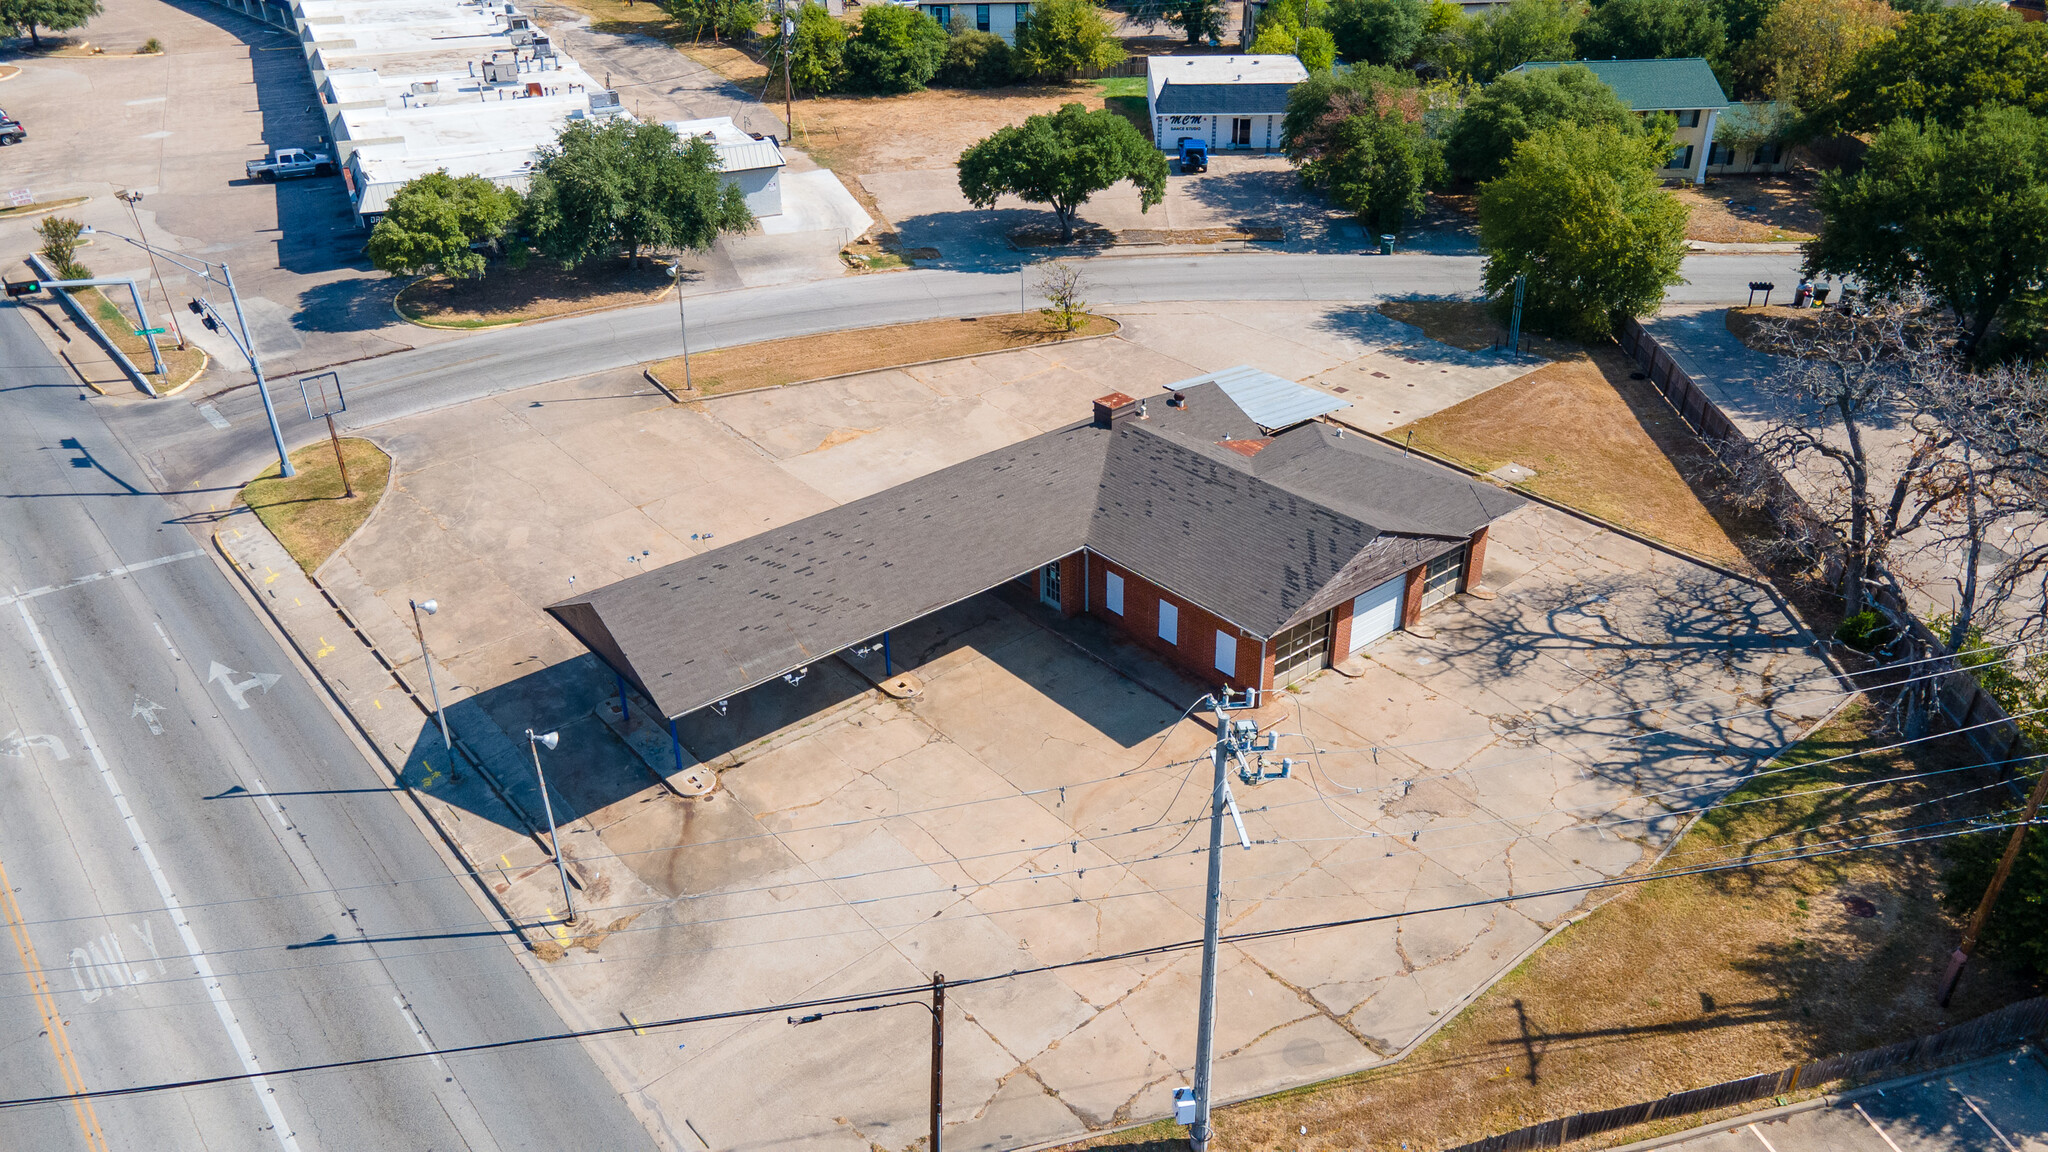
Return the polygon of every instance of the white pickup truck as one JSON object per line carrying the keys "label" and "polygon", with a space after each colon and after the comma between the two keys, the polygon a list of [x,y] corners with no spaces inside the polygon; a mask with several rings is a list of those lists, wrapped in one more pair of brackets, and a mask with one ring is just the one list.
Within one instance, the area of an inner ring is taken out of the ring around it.
{"label": "white pickup truck", "polygon": [[245,166],[247,178],[274,181],[305,176],[325,176],[334,174],[336,168],[331,156],[312,152],[299,148],[287,148],[274,151],[266,159],[249,161]]}

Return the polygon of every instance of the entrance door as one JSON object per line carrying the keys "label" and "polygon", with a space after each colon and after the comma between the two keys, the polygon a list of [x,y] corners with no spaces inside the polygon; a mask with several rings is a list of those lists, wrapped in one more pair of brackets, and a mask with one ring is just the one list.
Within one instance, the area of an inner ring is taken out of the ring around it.
{"label": "entrance door", "polygon": [[1349,645],[1353,654],[1400,627],[1404,601],[1406,574],[1393,578],[1355,598],[1352,611],[1352,624]]}
{"label": "entrance door", "polygon": [[1039,574],[1039,593],[1042,602],[1050,607],[1057,608],[1061,607],[1061,602],[1059,562],[1055,561],[1042,567]]}
{"label": "entrance door", "polygon": [[1235,148],[1249,148],[1251,144],[1252,119],[1248,118],[1234,118],[1232,124],[1231,146]]}
{"label": "entrance door", "polygon": [[1276,686],[1285,686],[1327,665],[1332,613],[1326,612],[1319,616],[1283,631],[1272,642],[1275,655],[1273,681]]}

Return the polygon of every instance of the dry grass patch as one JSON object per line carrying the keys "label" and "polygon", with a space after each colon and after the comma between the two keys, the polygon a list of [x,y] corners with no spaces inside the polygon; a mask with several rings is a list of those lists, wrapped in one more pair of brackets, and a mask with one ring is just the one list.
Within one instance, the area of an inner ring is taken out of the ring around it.
{"label": "dry grass patch", "polygon": [[[1992,962],[1972,968],[1947,1011],[1934,1002],[1935,985],[1960,929],[1934,901],[1943,864],[1937,843],[1653,882],[1625,890],[1533,955],[1406,1059],[1395,1065],[1218,1110],[1216,1147],[1225,1150],[1429,1150],[1449,1147],[1549,1118],[1624,1104],[1925,1034],[2038,993],[2024,979]],[[1762,777],[1743,786],[1681,840],[1663,867],[1694,866],[1974,815],[2011,803],[2000,791],[1954,796],[1993,780],[1976,770],[1907,783],[1871,784],[1898,775],[1962,767],[1976,761],[1962,745],[1927,744]],[[1822,727],[1773,767],[1806,764],[1888,744],[1859,704]],[[1184,1147],[1177,1128],[1161,1124],[1072,1147],[1161,1150]],[[1600,1146],[1619,1145],[1651,1134],[1641,1129],[1600,1136]],[[1705,1117],[1666,1123],[1679,1129]]]}
{"label": "dry grass patch", "polygon": [[191,383],[207,364],[207,355],[196,346],[179,347],[170,321],[157,316],[158,325],[172,330],[157,338],[158,349],[165,366],[165,372],[154,373],[147,339],[135,333],[136,321],[128,310],[96,288],[74,290],[73,295],[91,315],[116,346],[125,354],[159,394],[165,394]]}
{"label": "dry grass patch", "polygon": [[1080,103],[1090,110],[1104,108],[1103,88],[1092,82],[1058,85],[1026,86],[989,90],[930,89],[905,95],[868,97],[840,96],[799,100],[794,104],[793,142],[820,163],[844,175],[953,167],[962,151],[1001,127],[1022,122],[1027,116],[1055,111],[1065,103]]}
{"label": "dry grass patch", "polygon": [[[788,384],[843,374],[884,369],[941,358],[1000,352],[1115,332],[1120,325],[1105,317],[1086,315],[1079,329],[1071,333],[1055,332],[1042,315],[1007,314],[987,317],[938,320],[829,333],[744,345],[691,355],[690,377],[698,394],[707,395]],[[648,366],[656,377],[672,388],[682,389],[685,373],[681,356]]]}
{"label": "dry grass patch", "polygon": [[1685,185],[1674,190],[1677,198],[1691,209],[1686,232],[1688,240],[1722,243],[1756,243],[1812,240],[1821,227],[1821,216],[1815,204],[1816,183],[1802,176],[1720,177],[1703,186]]}
{"label": "dry grass patch", "polygon": [[1796,308],[1786,305],[1731,307],[1725,311],[1725,324],[1728,330],[1750,348],[1776,355],[1791,354],[1792,348],[1771,338],[1768,327],[1779,324],[1788,324],[1795,335],[1811,334],[1821,322],[1822,312],[1809,308]]}
{"label": "dry grass patch", "polygon": [[640,269],[629,268],[625,260],[611,260],[570,271],[537,257],[525,269],[517,270],[495,262],[480,281],[454,281],[442,276],[427,277],[408,285],[397,294],[396,307],[406,320],[428,326],[464,328],[492,327],[573,313],[644,304],[661,295],[670,281],[663,267],[649,259]]}
{"label": "dry grass patch", "polygon": [[345,437],[341,442],[355,496],[346,497],[332,443],[324,439],[290,454],[296,476],[281,480],[275,465],[244,487],[239,497],[259,518],[307,573],[312,573],[337,550],[369,516],[387,488],[392,464],[388,455],[369,441]]}
{"label": "dry grass patch", "polygon": [[[1737,538],[1749,526],[1707,504],[1687,478],[1708,471],[1712,458],[1647,379],[1632,379],[1636,367],[1614,344],[1592,349],[1539,339],[1530,347],[1554,362],[1443,411],[1387,433],[1397,441],[1412,432],[1414,446],[1486,473],[1512,462],[1533,469],[1538,475],[1518,486],[1716,562],[1738,568],[1750,568]],[[1425,314],[1383,306],[1390,316],[1420,325],[1433,338],[1466,348],[1487,347],[1486,323],[1440,302],[1418,302],[1432,306]]]}

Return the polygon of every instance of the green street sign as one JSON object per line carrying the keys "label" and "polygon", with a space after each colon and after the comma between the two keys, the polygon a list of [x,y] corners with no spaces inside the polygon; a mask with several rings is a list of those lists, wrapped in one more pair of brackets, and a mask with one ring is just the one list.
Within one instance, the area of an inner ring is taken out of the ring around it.
{"label": "green street sign", "polygon": [[140,336],[159,335],[163,335],[167,333],[167,329],[163,327],[151,327],[147,328],[139,329],[134,330],[134,334]]}

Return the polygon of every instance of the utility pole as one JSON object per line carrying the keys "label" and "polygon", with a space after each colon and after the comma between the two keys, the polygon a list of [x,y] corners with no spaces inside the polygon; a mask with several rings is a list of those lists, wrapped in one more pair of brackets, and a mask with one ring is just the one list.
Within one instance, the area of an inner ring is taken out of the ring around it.
{"label": "utility pole", "polygon": [[[1242,752],[1270,750],[1273,740],[1258,741],[1252,720],[1242,721],[1251,733],[1238,733],[1228,713],[1256,707],[1257,690],[1247,690],[1242,701],[1232,705],[1227,688],[1220,697],[1210,697],[1215,713],[1216,741],[1212,752],[1213,778],[1196,1059],[1193,1090],[1193,1115],[1189,1135],[1193,1152],[1206,1152],[1211,1138],[1212,1075],[1221,903],[1221,854],[1225,809],[1235,809],[1228,792],[1227,770],[1231,757]],[[1244,839],[1240,824],[1240,841],[1248,851],[1250,845]]]}
{"label": "utility pole", "polygon": [[931,1058],[930,1117],[930,1152],[941,1152],[943,1116],[943,1069],[945,990],[945,981],[942,974],[935,972],[932,983],[932,1002],[931,1011],[933,1019]]}
{"label": "utility pole", "polygon": [[1958,979],[1985,926],[2002,887],[2014,866],[2025,836],[2048,796],[2048,771],[2044,771],[2032,791],[2019,824],[2013,828],[2007,846],[1993,877],[1960,942],[1953,954],[1942,984],[1939,1002],[1944,1008],[1948,1005]]}
{"label": "utility pole", "polygon": [[678,298],[679,320],[683,350],[683,357],[685,369],[685,391],[694,391],[691,375],[690,356],[687,334],[687,317],[682,276],[684,272],[679,253],[669,268],[670,274],[674,279]]}
{"label": "utility pole", "polygon": [[793,138],[794,131],[791,78],[791,56],[794,46],[795,22],[788,14],[788,0],[782,0],[781,9],[781,25],[783,36],[783,57],[785,88],[785,122],[786,132]]}
{"label": "utility pole", "polygon": [[137,228],[143,247],[150,260],[152,276],[157,281],[171,327],[177,337],[179,350],[184,350],[186,345],[181,326],[175,316],[165,284],[157,266],[155,250],[148,245],[146,232],[140,222],[139,211],[136,206],[143,198],[143,192],[119,189],[115,194],[116,198],[127,204],[131,210],[131,218]]}

